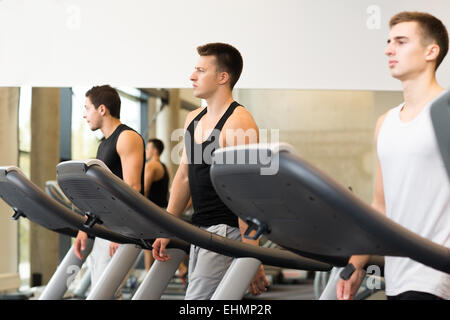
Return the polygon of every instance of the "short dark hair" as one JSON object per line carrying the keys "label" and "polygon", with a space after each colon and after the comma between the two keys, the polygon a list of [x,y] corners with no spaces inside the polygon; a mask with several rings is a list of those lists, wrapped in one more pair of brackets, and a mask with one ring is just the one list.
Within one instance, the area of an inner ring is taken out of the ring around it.
{"label": "short dark hair", "polygon": [[148,143],[153,143],[154,147],[158,150],[159,155],[161,155],[164,149],[164,144],[161,140],[154,138],[148,140]]}
{"label": "short dark hair", "polygon": [[411,12],[405,11],[399,13],[392,17],[389,24],[390,28],[391,28],[397,24],[404,22],[417,22],[422,31],[425,40],[431,40],[436,42],[440,49],[439,55],[436,60],[436,70],[442,62],[446,55],[448,51],[449,47],[449,39],[447,30],[445,26],[442,21],[431,15],[427,13],[414,11],[415,12]]}
{"label": "short dark hair", "polygon": [[217,66],[217,70],[222,72],[223,71],[227,72],[230,76],[230,88],[233,89],[241,74],[243,67],[243,60],[241,55],[239,51],[234,47],[228,44],[222,43],[210,43],[197,47],[198,54],[201,56],[213,56],[216,58]]}
{"label": "short dark hair", "polygon": [[115,89],[108,85],[104,85],[100,86],[95,86],[91,88],[91,89],[87,91],[85,96],[88,97],[96,109],[102,104],[106,106],[113,117],[120,119],[120,113],[121,101],[120,97],[118,93]]}

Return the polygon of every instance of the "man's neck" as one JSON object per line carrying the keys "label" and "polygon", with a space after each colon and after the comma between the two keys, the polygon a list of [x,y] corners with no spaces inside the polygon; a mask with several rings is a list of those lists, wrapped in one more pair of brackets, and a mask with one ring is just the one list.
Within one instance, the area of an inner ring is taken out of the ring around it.
{"label": "man's neck", "polygon": [[405,108],[407,108],[411,111],[418,111],[420,110],[431,101],[444,90],[437,82],[435,77],[435,73],[433,72],[428,74],[424,73],[416,78],[402,81],[404,101],[405,103]]}
{"label": "man's neck", "polygon": [[102,132],[105,138],[106,139],[110,137],[111,135],[121,123],[119,119],[112,117],[108,117],[103,120],[103,123],[100,129]]}
{"label": "man's neck", "polygon": [[208,110],[208,114],[213,117],[219,116],[220,115],[224,113],[224,112],[230,105],[234,100],[232,94],[230,90],[218,90],[210,97],[206,99]]}

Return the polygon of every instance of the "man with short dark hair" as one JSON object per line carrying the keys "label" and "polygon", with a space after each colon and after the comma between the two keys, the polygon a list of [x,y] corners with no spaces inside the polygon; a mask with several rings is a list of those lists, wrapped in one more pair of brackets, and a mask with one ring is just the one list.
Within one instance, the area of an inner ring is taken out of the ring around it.
{"label": "man with short dark hair", "polygon": [[[430,117],[430,104],[446,91],[436,81],[436,70],[447,53],[449,43],[447,30],[440,20],[426,13],[416,12],[402,12],[393,17],[390,22],[390,31],[385,52],[387,56],[391,75],[402,82],[403,87],[404,103],[390,110],[379,118],[375,130],[375,145],[377,149],[378,163],[374,196],[372,207],[413,232],[440,245],[450,247],[450,188],[444,166],[439,152]],[[385,272],[386,294],[389,300],[425,300],[450,299],[450,275],[426,266],[411,259],[402,257],[385,257]],[[352,256],[349,261],[356,269],[348,281],[340,280],[337,285],[337,298],[342,299],[353,299],[363,277],[363,270],[370,256]]]}
{"label": "man with short dark hair", "polygon": [[[242,58],[238,50],[231,45],[220,43],[211,43],[198,47],[199,58],[195,69],[190,78],[192,82],[195,97],[207,100],[207,107],[197,109],[188,114],[185,124],[185,144],[181,162],[174,178],[167,211],[171,214],[181,216],[191,196],[194,212],[192,218],[192,223],[210,232],[232,239],[258,245],[258,241],[249,240],[242,236],[248,226],[232,212],[221,200],[215,191],[209,175],[212,153],[217,148],[239,144],[258,143],[258,128],[250,113],[232,98],[232,90],[242,71]],[[210,299],[233,259],[191,244],[189,263],[189,280],[185,300],[203,299]],[[261,266],[251,283],[249,289],[252,294],[261,294],[269,284],[265,276],[263,267]],[[153,243],[153,257],[160,261],[168,260],[165,249],[170,240],[159,238]]]}
{"label": "man with short dark hair", "polygon": [[[119,95],[116,90],[108,85],[102,86],[95,86],[86,92],[85,111],[83,115],[92,131],[99,129],[103,132],[104,137],[99,145],[96,158],[103,161],[112,172],[137,191],[143,193],[144,183],[144,165],[145,161],[144,146],[144,141],[138,133],[129,127],[121,123],[120,118],[120,107],[121,103]],[[97,282],[113,255],[120,245],[100,238],[96,238],[94,244],[90,257],[91,261],[91,271],[92,287]],[[80,250],[84,250],[87,237],[86,233],[79,231],[75,242],[75,254],[81,259],[82,255]]]}

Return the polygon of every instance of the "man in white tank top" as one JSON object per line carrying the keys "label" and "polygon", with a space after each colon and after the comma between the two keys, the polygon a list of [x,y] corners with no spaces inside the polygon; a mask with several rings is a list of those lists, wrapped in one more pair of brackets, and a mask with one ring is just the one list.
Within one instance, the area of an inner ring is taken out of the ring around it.
{"label": "man in white tank top", "polygon": [[[390,31],[385,52],[387,56],[391,75],[402,82],[404,99],[404,103],[390,110],[378,119],[375,131],[375,143],[378,161],[375,189],[372,207],[408,229],[440,245],[450,247],[450,184],[439,152],[430,117],[430,103],[446,91],[436,81],[435,72],[448,51],[448,33],[442,22],[429,14],[416,12],[402,12],[393,17],[390,22]],[[411,259],[402,257],[385,257],[385,272],[386,294],[389,300],[403,300],[450,299],[450,275],[426,266]],[[356,269],[349,281],[340,280],[337,285],[337,298],[342,299],[353,299],[363,277],[363,270],[370,256],[352,256],[349,261]]]}

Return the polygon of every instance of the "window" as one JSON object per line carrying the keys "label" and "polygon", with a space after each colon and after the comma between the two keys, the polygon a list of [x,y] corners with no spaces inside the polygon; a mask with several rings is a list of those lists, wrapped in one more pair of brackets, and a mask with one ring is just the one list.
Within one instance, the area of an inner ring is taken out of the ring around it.
{"label": "window", "polygon": [[[32,87],[20,87],[19,108],[19,115],[18,119],[19,125],[19,161],[18,165],[27,177],[30,177],[30,163],[31,141],[31,107]],[[18,230],[19,266],[19,273],[23,287],[29,286],[30,274],[30,243],[29,236],[30,224],[28,219],[19,219],[18,224],[19,232]]]}
{"label": "window", "polygon": [[85,94],[91,87],[73,87],[72,90],[72,158],[77,160],[84,159],[95,158],[96,156],[98,145],[100,140],[103,136],[100,130],[92,132],[83,117],[85,101]]}
{"label": "window", "polygon": [[121,99],[121,111],[120,116],[121,122],[127,125],[135,130],[140,133],[141,131],[141,115],[140,94],[140,90],[133,88],[122,88],[117,88]]}

